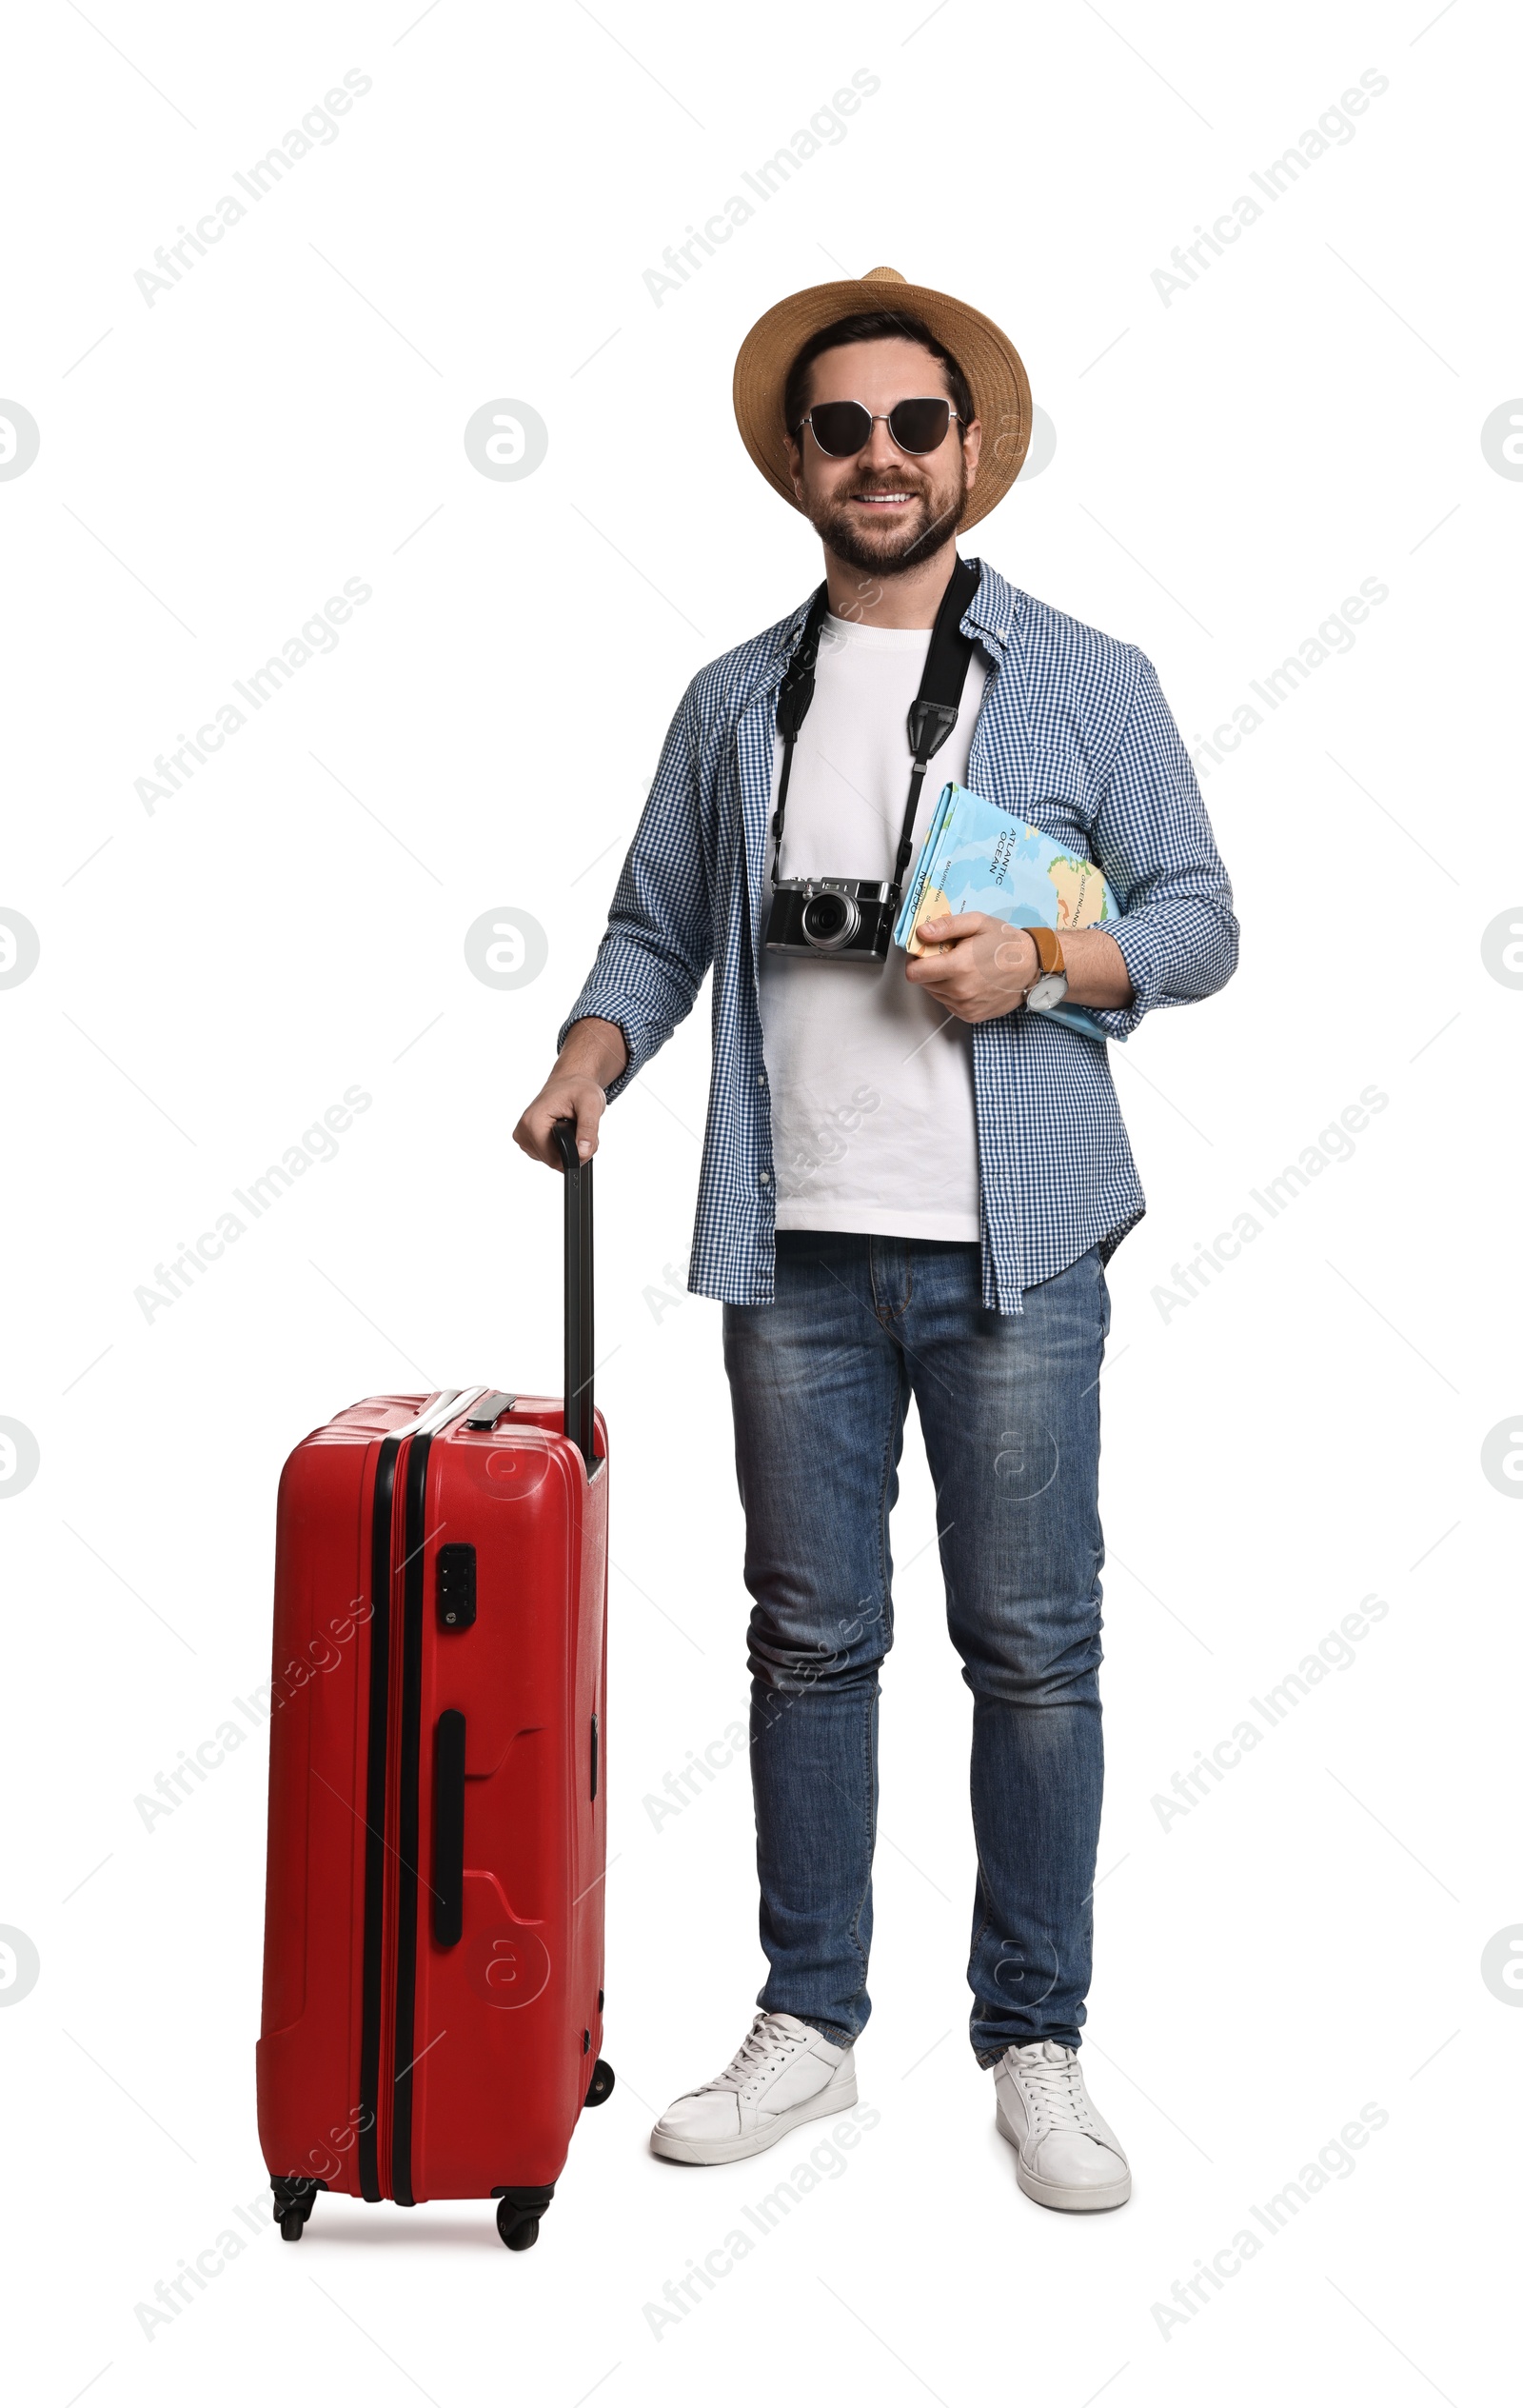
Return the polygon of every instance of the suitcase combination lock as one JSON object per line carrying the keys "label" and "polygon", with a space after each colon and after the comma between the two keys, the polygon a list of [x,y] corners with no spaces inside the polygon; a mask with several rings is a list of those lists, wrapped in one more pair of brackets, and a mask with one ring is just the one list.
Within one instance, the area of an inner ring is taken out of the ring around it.
{"label": "suitcase combination lock", "polygon": [[472,1625],[476,1619],[476,1550],[472,1543],[449,1543],[439,1548],[436,1560],[436,1601],[438,1623],[442,1630],[457,1631]]}

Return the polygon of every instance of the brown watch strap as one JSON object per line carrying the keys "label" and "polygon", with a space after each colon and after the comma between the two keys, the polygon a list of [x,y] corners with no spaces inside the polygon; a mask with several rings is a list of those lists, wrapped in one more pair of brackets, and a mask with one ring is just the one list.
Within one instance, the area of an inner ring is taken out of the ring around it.
{"label": "brown watch strap", "polygon": [[1066,975],[1066,965],[1061,944],[1055,930],[1043,926],[1031,926],[1025,931],[1033,940],[1038,956],[1039,975]]}

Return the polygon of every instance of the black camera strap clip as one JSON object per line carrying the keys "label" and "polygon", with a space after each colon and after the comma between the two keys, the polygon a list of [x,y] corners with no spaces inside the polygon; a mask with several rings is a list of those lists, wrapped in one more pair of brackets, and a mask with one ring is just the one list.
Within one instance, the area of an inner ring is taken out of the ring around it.
{"label": "black camera strap clip", "polygon": [[[889,896],[897,905],[913,848],[913,831],[926,767],[956,726],[973,647],[959,625],[979,585],[982,564],[959,557],[938,610],[919,692],[908,713],[907,733],[913,762],[908,797]],[[783,820],[795,744],[812,702],[821,633],[828,608],[827,589],[823,584],[814,596],[797,651],[779,691],[776,725],[783,743],[783,756],[771,830],[774,842],[772,882],[777,885]]]}
{"label": "black camera strap clip", "polygon": [[939,750],[952,731],[959,714],[956,706],[919,698],[911,706],[908,716],[908,731],[911,752],[915,761],[923,765]]}

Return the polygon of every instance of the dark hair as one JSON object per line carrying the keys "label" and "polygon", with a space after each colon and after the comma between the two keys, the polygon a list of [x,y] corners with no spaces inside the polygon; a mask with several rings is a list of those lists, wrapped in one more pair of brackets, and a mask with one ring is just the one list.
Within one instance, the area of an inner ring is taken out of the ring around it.
{"label": "dark hair", "polygon": [[809,372],[815,361],[825,352],[847,346],[887,339],[903,339],[921,346],[941,364],[950,398],[959,419],[959,437],[975,414],[975,402],[965,375],[956,357],[920,319],[906,312],[885,308],[853,314],[834,322],[811,336],[797,353],[789,369],[784,388],[783,408],[785,431],[796,436],[808,408]]}

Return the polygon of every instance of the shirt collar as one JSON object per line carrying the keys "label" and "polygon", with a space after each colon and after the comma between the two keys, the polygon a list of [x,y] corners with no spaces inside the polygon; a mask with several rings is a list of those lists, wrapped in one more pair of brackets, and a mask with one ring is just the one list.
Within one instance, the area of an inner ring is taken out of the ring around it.
{"label": "shirt collar", "polygon": [[[1002,652],[1012,638],[1019,635],[1027,597],[986,563],[982,563],[979,583],[965,615],[965,625],[989,639],[993,647]],[[798,646],[814,598],[812,591],[789,617],[773,629],[763,656],[763,668],[768,674],[785,665]]]}
{"label": "shirt collar", "polygon": [[964,625],[985,638],[991,649],[1002,655],[1011,642],[1019,638],[1027,597],[1022,590],[1013,586],[984,561],[979,587],[965,615]]}
{"label": "shirt collar", "polygon": [[[986,563],[982,563],[979,584],[965,616],[964,626],[984,640],[989,650],[1002,657],[1012,640],[1019,637],[1026,598],[1022,590],[1011,585]],[[759,657],[742,706],[779,685],[800,642],[818,587],[802,601],[789,617],[776,625],[762,640]]]}

